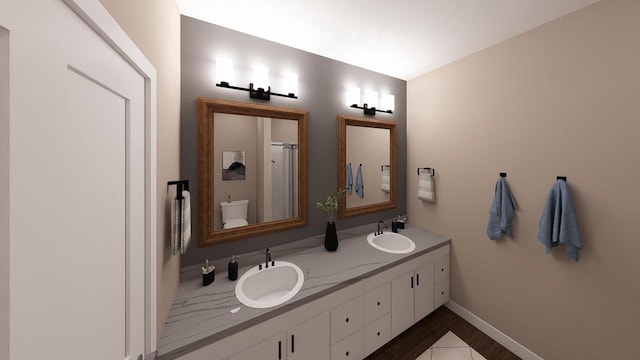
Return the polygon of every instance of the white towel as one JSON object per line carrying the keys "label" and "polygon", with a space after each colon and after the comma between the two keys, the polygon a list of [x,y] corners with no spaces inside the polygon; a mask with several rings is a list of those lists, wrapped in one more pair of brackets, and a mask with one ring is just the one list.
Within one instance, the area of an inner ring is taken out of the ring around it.
{"label": "white towel", "polygon": [[171,251],[172,255],[176,255],[178,253],[180,236],[179,231],[179,226],[180,222],[178,209],[179,203],[176,197],[173,197],[171,204]]}
{"label": "white towel", "polygon": [[435,202],[435,190],[434,177],[430,174],[420,174],[418,184],[418,197],[419,199],[431,202]]}
{"label": "white towel", "polygon": [[381,191],[389,193],[390,191],[390,172],[389,168],[385,168],[382,170],[381,181]]}
{"label": "white towel", "polygon": [[181,227],[182,231],[181,235],[180,248],[181,254],[185,254],[188,248],[189,244],[191,240],[191,213],[190,194],[188,190],[183,190],[182,194],[184,199],[182,201],[182,210]]}

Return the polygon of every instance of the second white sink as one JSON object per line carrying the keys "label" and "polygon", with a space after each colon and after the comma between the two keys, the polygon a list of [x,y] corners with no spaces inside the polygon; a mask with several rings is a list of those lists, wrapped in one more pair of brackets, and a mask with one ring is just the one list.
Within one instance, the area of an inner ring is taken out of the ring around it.
{"label": "second white sink", "polygon": [[367,236],[367,240],[370,245],[379,250],[390,253],[401,254],[409,253],[415,250],[415,244],[412,240],[401,234],[390,232],[384,232],[380,235],[376,235],[372,233]]}
{"label": "second white sink", "polygon": [[298,293],[302,286],[304,281],[304,275],[301,269],[296,265],[292,263],[284,261],[275,261],[275,265],[270,265],[266,269],[262,263],[262,270],[257,266],[250,269],[241,276],[236,285],[235,292],[236,296],[240,302],[247,306],[254,308],[269,308],[286,302]]}

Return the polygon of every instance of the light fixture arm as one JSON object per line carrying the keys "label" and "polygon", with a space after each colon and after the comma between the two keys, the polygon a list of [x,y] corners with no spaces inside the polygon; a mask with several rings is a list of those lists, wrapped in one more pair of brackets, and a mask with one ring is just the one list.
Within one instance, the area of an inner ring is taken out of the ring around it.
{"label": "light fixture arm", "polygon": [[381,110],[377,109],[374,107],[368,107],[368,104],[364,103],[362,107],[357,105],[358,104],[352,104],[351,107],[352,108],[362,109],[365,115],[374,115],[377,113],[375,112],[380,112],[392,114],[394,112],[391,110]]}
{"label": "light fixture arm", "polygon": [[250,98],[262,100],[269,101],[271,95],[283,97],[297,99],[298,97],[294,93],[284,94],[272,92],[270,86],[266,89],[259,87],[255,89],[253,83],[250,83],[249,88],[238,87],[230,85],[227,81],[222,81],[215,86],[220,87],[226,88],[245,91],[249,91]]}

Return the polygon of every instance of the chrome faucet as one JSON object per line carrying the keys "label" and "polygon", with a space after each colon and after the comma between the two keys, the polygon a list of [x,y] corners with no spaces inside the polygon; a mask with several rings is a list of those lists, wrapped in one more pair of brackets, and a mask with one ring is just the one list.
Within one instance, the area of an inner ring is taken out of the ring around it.
{"label": "chrome faucet", "polygon": [[[265,252],[265,268],[267,268],[269,267],[269,263],[272,262],[271,254],[269,248],[267,248]],[[272,265],[274,265],[273,263]]]}
{"label": "chrome faucet", "polygon": [[383,230],[382,232],[380,226],[382,224],[384,226],[384,230],[385,229],[389,227],[383,222],[385,221],[379,220],[377,226],[377,231],[375,235],[381,235],[383,234]]}

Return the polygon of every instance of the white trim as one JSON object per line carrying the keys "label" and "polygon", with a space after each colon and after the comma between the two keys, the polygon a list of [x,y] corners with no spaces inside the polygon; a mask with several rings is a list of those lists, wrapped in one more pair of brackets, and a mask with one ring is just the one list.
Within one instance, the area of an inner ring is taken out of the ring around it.
{"label": "white trim", "polygon": [[519,357],[525,360],[543,360],[543,359],[510,337],[466,309],[460,305],[450,300],[444,305],[449,309],[484,333]]}
{"label": "white trim", "polygon": [[145,228],[145,268],[145,353],[149,354],[157,350],[157,333],[156,329],[157,317],[157,232],[156,153],[156,71],[151,63],[106,10],[98,0],[62,0],[138,72],[145,80]]}

